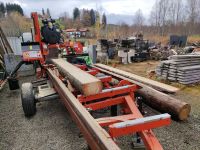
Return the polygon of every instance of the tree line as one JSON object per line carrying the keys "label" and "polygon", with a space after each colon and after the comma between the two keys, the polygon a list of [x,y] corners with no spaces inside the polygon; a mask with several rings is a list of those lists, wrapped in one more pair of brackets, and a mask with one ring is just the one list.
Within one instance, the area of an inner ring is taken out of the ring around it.
{"label": "tree line", "polygon": [[200,0],[185,0],[187,1],[181,0],[175,0],[177,1],[171,0],[160,0],[155,3],[151,13],[151,23],[157,30],[162,35],[166,34],[168,32],[178,32],[191,35],[192,34],[196,34],[200,32],[199,28],[200,22],[200,7],[199,9],[200,4]]}
{"label": "tree line", "polygon": [[12,12],[17,12],[23,16],[24,14],[23,10],[20,5],[13,3],[6,3],[5,6],[3,2],[0,2],[0,15],[1,19],[3,16],[4,18],[6,13],[9,14]]}
{"label": "tree line", "polygon": [[162,36],[175,33],[176,34],[183,34],[187,35],[200,34],[200,27],[199,29],[200,23],[200,0],[156,0],[155,4],[153,6],[148,20],[145,20],[145,18],[141,10],[139,10],[135,13],[134,18],[134,26],[138,29],[143,30],[147,32],[151,32],[154,34],[158,34]]}
{"label": "tree line", "polygon": [[[129,25],[125,23],[121,23],[120,25],[107,25],[107,19],[106,15],[99,10],[90,9],[84,9],[74,8],[72,15],[71,17],[67,11],[61,14],[59,19],[60,23],[63,27],[63,29],[72,28],[93,27],[91,30],[94,28],[94,33],[97,30],[101,30],[100,33],[106,32],[106,35],[112,35],[109,37],[114,38],[131,36],[135,33],[142,30],[144,34],[159,35],[164,36],[170,34],[182,34],[189,35],[200,34],[200,7],[199,9],[200,4],[200,0],[156,0],[148,17],[144,16],[142,10],[138,10],[134,13],[133,18],[133,24]],[[6,3],[8,4],[0,3],[0,17],[5,17],[5,14],[10,14],[13,12],[17,12],[22,15],[24,15],[23,10],[18,4],[14,4]],[[49,9],[42,9],[41,14],[51,16]],[[107,29],[103,30],[100,29]]]}
{"label": "tree line", "polygon": [[51,17],[50,11],[48,7],[46,10],[46,13],[43,7],[42,9],[42,15],[45,16]]}
{"label": "tree line", "polygon": [[93,9],[87,10],[89,9],[80,9],[76,7],[75,9],[74,7],[72,18],[69,16],[68,12],[63,12],[65,13],[61,14],[60,18],[63,22],[66,28],[74,28],[87,27],[96,26],[97,24],[101,24],[101,27],[104,28],[107,24],[107,19],[105,14],[104,12],[102,16],[100,21],[100,13],[97,11]]}
{"label": "tree line", "polygon": [[[96,22],[99,14],[99,12],[92,9],[90,10],[86,9],[78,10],[80,9],[76,7],[75,9],[74,7],[73,14],[73,20],[75,20],[80,19],[85,26],[90,26],[95,25]],[[102,24],[106,25],[107,23],[107,21],[105,13],[103,13],[102,18]]]}

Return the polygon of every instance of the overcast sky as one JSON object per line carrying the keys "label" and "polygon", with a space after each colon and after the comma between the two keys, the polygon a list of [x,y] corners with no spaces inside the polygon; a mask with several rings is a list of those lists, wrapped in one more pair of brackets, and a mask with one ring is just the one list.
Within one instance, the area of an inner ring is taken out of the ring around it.
{"label": "overcast sky", "polygon": [[[74,7],[91,9],[91,8],[100,10],[101,12],[105,12],[108,17],[108,23],[112,23],[123,22],[125,21],[130,24],[132,22],[131,18],[138,9],[142,9],[144,16],[147,18],[149,16],[151,9],[154,4],[156,0],[3,0],[3,2],[7,3],[7,2],[20,4],[22,7],[24,11],[27,16],[30,16],[30,12],[35,11],[41,12],[42,8],[45,8],[43,9],[49,8],[51,13],[51,16],[55,18],[55,17],[59,17],[61,13],[66,12],[64,11],[69,12],[69,15],[72,16],[73,9]],[[115,15],[115,17],[111,16]]]}

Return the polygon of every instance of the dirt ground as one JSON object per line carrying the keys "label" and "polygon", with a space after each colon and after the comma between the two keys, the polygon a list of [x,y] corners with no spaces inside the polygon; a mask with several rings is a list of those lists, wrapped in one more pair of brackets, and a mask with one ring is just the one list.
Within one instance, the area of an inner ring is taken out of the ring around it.
{"label": "dirt ground", "polygon": [[[63,150],[87,150],[87,145],[83,137],[80,136],[80,133],[74,122],[70,118],[69,114],[63,105],[57,100],[50,101],[37,104],[37,111],[36,115],[29,119],[25,118],[22,110],[20,94],[20,90],[12,91],[8,90],[8,85],[6,85],[4,89],[0,92],[0,150],[8,150],[13,149],[18,150],[31,149],[52,150],[56,149]],[[200,98],[199,85],[187,87],[182,86],[174,84],[176,86],[181,87],[181,91],[174,95],[176,97],[191,104],[192,108],[191,114],[188,120],[183,122],[177,121],[172,121],[172,124],[170,126],[157,129],[154,129],[154,132],[163,146],[165,150],[199,150],[200,148],[200,101],[199,103]],[[148,71],[154,69],[158,62],[150,61],[135,64],[135,63],[128,65],[118,65],[117,68],[138,74],[143,76],[147,76]],[[131,149],[132,136],[126,136],[128,137],[123,137],[118,140],[121,146],[121,148],[126,150]],[[145,111],[150,114],[158,114],[160,113],[152,109],[145,105]],[[20,79],[20,82],[27,82],[35,79],[32,77],[24,77]]]}
{"label": "dirt ground", "polygon": [[[199,84],[195,85],[186,86],[178,84],[179,83],[170,83],[168,82],[166,83],[177,87],[181,89],[179,92],[172,96],[177,98],[178,99],[186,102],[190,104],[192,108],[190,115],[190,116],[187,121],[173,121],[171,125],[167,127],[156,129],[154,131],[162,144],[166,150],[199,150],[200,148],[200,86]],[[150,78],[149,73],[151,70],[155,70],[156,67],[159,62],[157,61],[147,61],[143,62],[124,65],[115,65],[115,67],[120,69],[126,71]],[[156,80],[160,80],[158,79],[152,76],[152,79]]]}
{"label": "dirt ground", "polygon": [[[37,104],[37,111],[36,115],[29,119],[25,118],[22,110],[21,101],[20,90],[12,91],[8,90],[8,84],[0,93],[0,150],[12,150],[10,149],[17,150],[37,150],[35,149],[44,150],[67,150],[86,149],[87,146],[85,142],[83,137],[79,138],[80,133],[75,124],[74,124],[64,106],[57,100],[49,101]],[[34,79],[31,77],[27,77],[19,80],[22,82],[29,82]]]}
{"label": "dirt ground", "polygon": [[200,84],[190,85],[184,85],[177,83],[170,82],[164,81],[158,78],[157,78],[155,74],[152,76],[153,75],[149,73],[154,70],[159,63],[159,61],[144,61],[146,62],[135,63],[124,65],[116,65],[115,63],[114,67],[129,72],[145,77],[150,78],[154,80],[168,84],[176,87],[180,89],[180,91],[174,95],[171,96],[177,97],[177,98],[190,104],[191,104],[192,108],[192,114],[194,113],[196,117],[196,115],[200,115],[200,103],[198,99],[200,99]]}

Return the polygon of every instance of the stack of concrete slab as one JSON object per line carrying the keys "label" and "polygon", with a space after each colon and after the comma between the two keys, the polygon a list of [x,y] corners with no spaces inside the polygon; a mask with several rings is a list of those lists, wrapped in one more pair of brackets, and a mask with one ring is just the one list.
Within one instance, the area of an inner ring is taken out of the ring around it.
{"label": "stack of concrete slab", "polygon": [[118,53],[118,58],[119,56],[122,60],[122,63],[125,64],[129,63],[128,62],[128,58],[127,60],[128,54],[128,53],[122,50],[119,50]]}
{"label": "stack of concrete slab", "polygon": [[108,59],[108,41],[104,39],[101,39],[97,41],[97,49],[96,47],[97,55],[97,59],[102,63],[107,63]]}
{"label": "stack of concrete slab", "polygon": [[131,58],[135,56],[136,52],[134,49],[130,49],[128,53],[128,62],[131,63],[132,63],[132,62]]}
{"label": "stack of concrete slab", "polygon": [[123,64],[132,63],[132,62],[131,58],[135,56],[135,52],[136,53],[134,49],[131,49],[127,50],[118,50],[118,58],[119,56],[122,60],[122,62]]}
{"label": "stack of concrete slab", "polygon": [[157,66],[156,72],[158,76],[160,76],[165,79],[173,81],[176,81],[183,84],[191,84],[195,83],[200,82],[200,55],[174,55],[170,57],[169,56],[169,60],[163,61]]}

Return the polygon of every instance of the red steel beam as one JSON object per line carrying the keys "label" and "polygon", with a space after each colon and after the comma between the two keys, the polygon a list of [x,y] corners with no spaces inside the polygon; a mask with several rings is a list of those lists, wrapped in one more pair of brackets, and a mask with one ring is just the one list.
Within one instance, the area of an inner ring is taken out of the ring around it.
{"label": "red steel beam", "polygon": [[127,115],[118,116],[112,117],[105,117],[96,119],[97,122],[103,127],[104,126],[108,126],[114,123],[116,123],[128,120],[135,119],[134,115],[133,114],[129,114]]}
{"label": "red steel beam", "polygon": [[103,76],[105,77],[100,77],[97,79],[101,80],[102,83],[107,82],[111,82],[112,81],[112,77],[110,76]]}
{"label": "red steel beam", "polygon": [[126,126],[124,122],[121,123],[125,125],[124,126],[119,128],[115,126],[118,124],[113,124],[109,126],[109,132],[112,137],[118,137],[130,134],[137,132],[140,132],[142,129],[143,131],[147,130],[160,127],[167,125],[169,125],[171,121],[170,122],[170,118],[166,118],[166,119],[151,121],[147,122],[143,122],[142,124],[132,125],[134,126],[129,125],[131,126]]}
{"label": "red steel beam", "polygon": [[54,73],[51,69],[47,69],[47,72],[52,83],[55,89],[58,93],[65,106],[69,112],[72,118],[76,123],[83,134],[85,138],[91,149],[96,150],[118,150],[120,149],[112,139],[108,133],[100,126],[90,114],[79,101],[68,89],[65,85]]}
{"label": "red steel beam", "polygon": [[124,100],[125,102],[124,97],[118,97],[116,98],[112,98],[98,102],[96,102],[89,104],[87,104],[83,105],[87,108],[89,108],[93,110],[96,110],[111,106],[120,104],[124,102]]}
{"label": "red steel beam", "polygon": [[129,93],[132,93],[138,89],[138,86],[134,85],[129,85],[123,88],[123,87],[116,88],[116,91],[114,88],[109,90],[108,88],[106,92],[106,90],[104,90],[100,93],[93,95],[88,96],[80,95],[78,97],[79,101],[82,102],[87,102],[97,100],[103,98],[110,98],[117,95]]}
{"label": "red steel beam", "polygon": [[[162,146],[161,145],[156,137],[152,131],[153,130],[146,130],[138,132],[142,139],[144,143],[147,148],[147,150],[163,150]],[[125,99],[128,105],[130,110],[133,114],[135,118],[143,118],[142,114],[139,111],[137,107],[130,96],[126,96]]]}
{"label": "red steel beam", "polygon": [[88,70],[90,71],[85,71],[88,73],[94,76],[100,72],[96,70]]}

